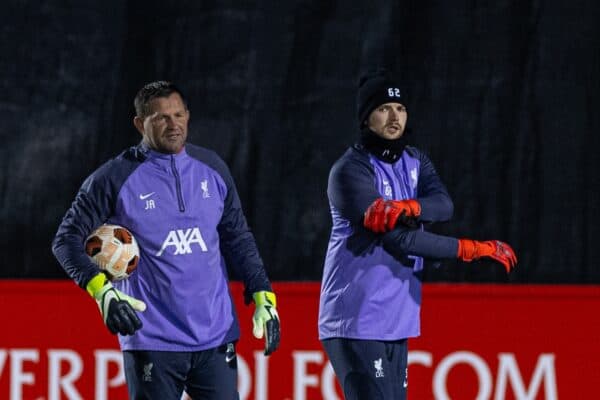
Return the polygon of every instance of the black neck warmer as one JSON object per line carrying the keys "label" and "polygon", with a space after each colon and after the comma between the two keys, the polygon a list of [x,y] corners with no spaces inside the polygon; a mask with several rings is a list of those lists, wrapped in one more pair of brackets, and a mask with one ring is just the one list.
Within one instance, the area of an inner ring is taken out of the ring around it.
{"label": "black neck warmer", "polygon": [[366,150],[382,161],[389,163],[394,163],[400,158],[407,144],[406,136],[409,132],[406,130],[400,138],[392,140],[382,138],[376,134],[367,127],[366,127],[361,130],[359,144]]}

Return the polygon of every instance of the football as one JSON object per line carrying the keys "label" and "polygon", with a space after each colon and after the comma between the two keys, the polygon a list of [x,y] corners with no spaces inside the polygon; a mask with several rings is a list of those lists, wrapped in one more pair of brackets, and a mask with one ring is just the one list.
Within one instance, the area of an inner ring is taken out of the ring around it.
{"label": "football", "polygon": [[105,224],[96,229],[86,240],[85,245],[85,251],[107,276],[109,280],[114,281],[125,279],[136,269],[139,261],[139,249],[136,240],[129,230],[121,226]]}

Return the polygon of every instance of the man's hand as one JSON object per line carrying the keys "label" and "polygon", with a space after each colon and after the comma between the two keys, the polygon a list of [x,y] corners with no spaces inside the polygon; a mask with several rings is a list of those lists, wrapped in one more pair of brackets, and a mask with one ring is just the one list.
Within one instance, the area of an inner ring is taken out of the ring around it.
{"label": "man's hand", "polygon": [[379,233],[387,232],[394,229],[398,221],[411,227],[416,227],[416,218],[420,216],[421,212],[420,204],[415,199],[399,200],[385,200],[379,198],[370,205],[365,213],[363,223],[365,228],[374,232]]}
{"label": "man's hand", "polygon": [[98,305],[104,321],[104,322],[112,334],[132,335],[137,330],[142,327],[142,323],[135,311],[143,312],[146,308],[146,303],[129,296],[114,288],[103,273],[99,273],[87,284],[87,290],[95,299]]}
{"label": "man's hand", "polygon": [[512,248],[507,244],[498,240],[484,241],[478,241],[467,239],[459,239],[458,252],[457,258],[468,262],[479,259],[483,257],[489,257],[501,263],[505,268],[508,274],[513,269],[517,262],[517,258]]}
{"label": "man's hand", "polygon": [[265,336],[265,349],[264,354],[269,355],[278,348],[280,340],[280,323],[276,307],[276,298],[274,293],[267,291],[260,291],[253,294],[253,298],[255,303],[256,308],[253,317],[253,335],[259,339]]}

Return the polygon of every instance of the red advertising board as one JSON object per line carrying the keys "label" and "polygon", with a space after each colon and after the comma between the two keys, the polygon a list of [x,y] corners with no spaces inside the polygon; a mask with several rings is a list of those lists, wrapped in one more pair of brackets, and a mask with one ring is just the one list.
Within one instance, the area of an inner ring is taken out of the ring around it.
{"label": "red advertising board", "polygon": [[[409,399],[598,399],[597,385],[600,380],[600,317],[600,286],[424,285],[421,336],[409,342]],[[105,329],[92,299],[70,281],[0,281],[0,399],[20,400],[103,399],[127,399],[117,339]],[[241,285],[233,282],[232,287],[242,328],[242,338],[238,346],[239,390],[241,399],[256,400],[343,399],[330,366],[317,338],[318,283],[275,283],[282,323],[282,341],[280,349],[269,358],[261,355],[262,342],[251,337],[251,307],[243,306]]]}

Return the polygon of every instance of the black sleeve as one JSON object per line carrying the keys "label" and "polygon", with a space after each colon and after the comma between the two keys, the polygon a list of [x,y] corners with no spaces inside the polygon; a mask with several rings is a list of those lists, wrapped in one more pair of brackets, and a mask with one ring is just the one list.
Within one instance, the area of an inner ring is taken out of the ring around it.
{"label": "black sleeve", "polygon": [[105,163],[86,179],[79,190],[74,201],[61,222],[52,244],[52,251],[59,262],[68,275],[84,290],[90,280],[101,271],[85,252],[84,242],[92,231],[107,221],[114,211],[115,203],[120,189],[127,178],[141,163],[144,158],[137,147],[132,147],[115,158]]}
{"label": "black sleeve", "polygon": [[413,229],[402,227],[398,227],[392,231],[382,235],[382,244],[385,250],[397,258],[401,259],[407,255],[411,255],[416,256],[433,259],[449,259],[457,257],[458,247],[458,240],[455,238],[435,234],[418,229]]}
{"label": "black sleeve", "polygon": [[362,221],[364,214],[367,209],[377,198],[381,197],[375,186],[375,178],[373,168],[367,160],[361,159],[358,155],[350,153],[346,153],[346,155],[336,162],[330,172],[327,191],[330,202],[340,213],[342,217],[348,220],[354,225],[358,225],[362,226]]}
{"label": "black sleeve", "polygon": [[226,164],[220,158],[214,165],[226,184],[227,188],[227,193],[224,204],[224,211],[218,229],[220,239],[221,251],[229,268],[245,283],[244,297],[246,304],[251,302],[253,293],[264,290],[273,291],[269,281],[253,235],[249,229],[233,179]]}
{"label": "black sleeve", "polygon": [[65,271],[80,287],[85,288],[90,279],[94,277],[100,270],[87,255],[84,248],[84,242],[91,232],[107,220],[113,209],[115,193],[111,189],[111,183],[103,173],[103,167],[85,180],[74,201],[61,222],[52,244],[52,250],[55,256]]}
{"label": "black sleeve", "polygon": [[421,206],[421,213],[420,220],[424,222],[437,222],[450,220],[453,214],[453,202],[430,159],[422,152],[414,148],[409,148],[408,151],[419,158],[420,162],[420,170],[417,189],[417,199]]}

